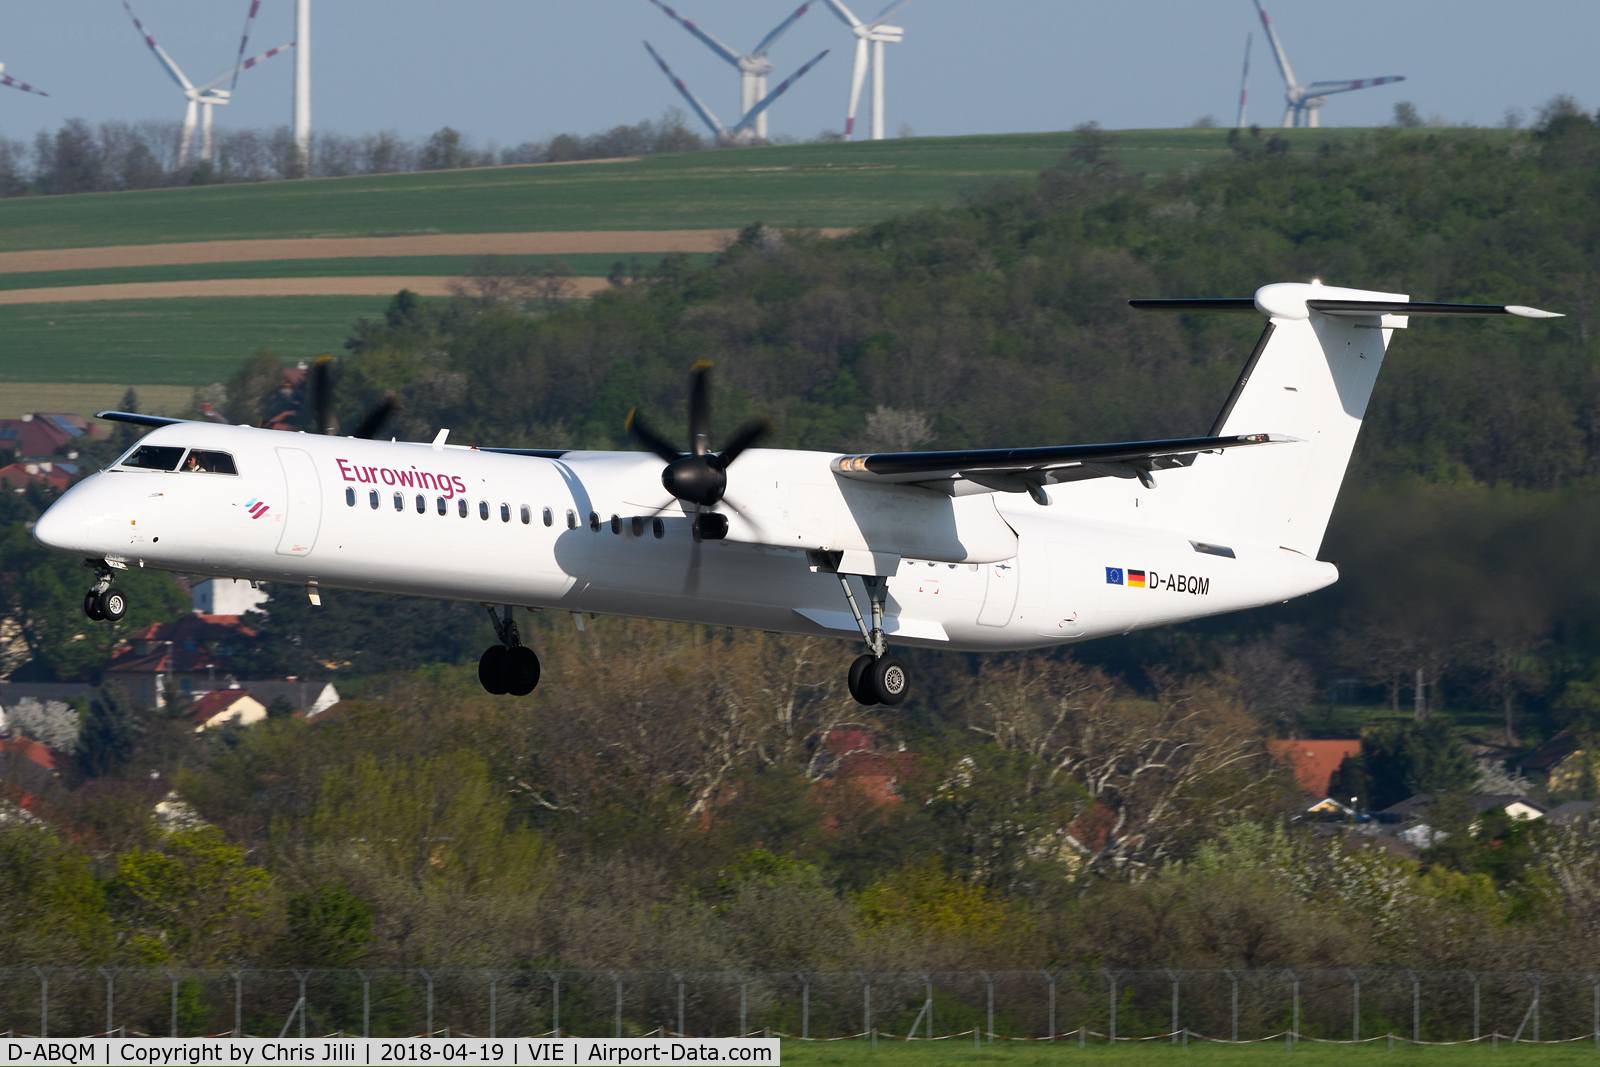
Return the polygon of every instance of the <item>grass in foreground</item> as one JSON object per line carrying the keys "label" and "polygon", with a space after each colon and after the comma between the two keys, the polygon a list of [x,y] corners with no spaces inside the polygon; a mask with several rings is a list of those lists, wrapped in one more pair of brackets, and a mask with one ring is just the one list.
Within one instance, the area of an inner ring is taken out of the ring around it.
{"label": "grass in foreground", "polygon": [[[0,251],[231,239],[372,235],[741,227],[758,220],[776,225],[855,226],[958,197],[1006,178],[1025,179],[1058,162],[1077,139],[1072,132],[1060,132],[766,147],[645,157],[637,162],[519,167],[0,200]],[[1129,170],[1162,174],[1228,158],[1224,129],[1115,131],[1117,159]],[[1366,134],[1371,130],[1279,130],[1297,151],[1311,151],[1327,140]],[[1429,131],[1415,136],[1510,136],[1506,131]]]}
{"label": "grass in foreground", "polygon": [[1055,1043],[995,1043],[974,1051],[970,1038],[914,1045],[881,1040],[876,1051],[865,1041],[822,1043],[787,1041],[782,1043],[781,1060],[790,1067],[1035,1067],[1085,1061],[1148,1065],[1219,1067],[1238,1064],[1259,1067],[1290,1062],[1312,1067],[1337,1067],[1348,1064],[1484,1065],[1521,1063],[1542,1065],[1593,1064],[1599,1059],[1591,1041],[1555,1046],[1512,1045],[1502,1039],[1497,1052],[1487,1043],[1474,1046],[1420,1047],[1397,1043],[1392,1053],[1382,1041],[1358,1046],[1300,1043],[1289,1053],[1281,1040],[1241,1046],[1212,1044],[1191,1040],[1187,1048],[1157,1041],[1109,1046],[1103,1043],[1080,1050],[1075,1040]]}
{"label": "grass in foreground", "polygon": [[69,383],[133,382],[190,388],[229,378],[245,355],[265,345],[289,363],[325,352],[339,352],[357,317],[380,317],[389,297],[332,297],[261,297],[189,298],[0,306],[0,382]]}

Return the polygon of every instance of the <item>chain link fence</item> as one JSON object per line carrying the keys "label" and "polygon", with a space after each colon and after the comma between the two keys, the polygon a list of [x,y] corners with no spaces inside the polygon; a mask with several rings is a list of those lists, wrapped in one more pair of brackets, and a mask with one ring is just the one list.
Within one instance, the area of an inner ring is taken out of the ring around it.
{"label": "chain link fence", "polygon": [[851,1038],[927,1040],[1142,1040],[1487,1041],[1600,1041],[1600,973],[1391,969],[1362,967],[1286,969],[1124,969],[1005,971],[732,971],[539,967],[404,969],[302,969],[35,966],[0,968],[0,1028],[15,1036],[313,1036],[524,1035],[609,1036],[770,1034],[815,1040]]}

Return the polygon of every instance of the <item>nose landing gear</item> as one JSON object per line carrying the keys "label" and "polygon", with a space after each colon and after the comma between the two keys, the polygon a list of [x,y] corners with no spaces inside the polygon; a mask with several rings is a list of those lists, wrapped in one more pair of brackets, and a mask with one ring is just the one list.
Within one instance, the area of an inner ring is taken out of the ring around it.
{"label": "nose landing gear", "polygon": [[860,704],[866,706],[881,704],[892,706],[900,704],[908,694],[910,685],[910,669],[900,658],[888,653],[882,626],[884,604],[887,598],[887,578],[880,576],[861,576],[869,597],[872,622],[870,629],[860,610],[845,574],[838,574],[842,589],[869,651],[852,662],[847,677],[847,686],[851,696]]}
{"label": "nose landing gear", "polygon": [[505,605],[503,617],[497,614],[492,606],[485,604],[501,644],[492,646],[481,655],[478,671],[480,682],[488,693],[499,695],[507,694],[520,696],[530,694],[538,683],[540,675],[540,663],[534,651],[521,643],[510,605]]}
{"label": "nose landing gear", "polygon": [[95,585],[84,595],[83,608],[85,614],[91,621],[119,621],[126,615],[127,601],[122,591],[111,587],[112,569],[102,561],[86,561],[86,564],[94,567],[97,579]]}

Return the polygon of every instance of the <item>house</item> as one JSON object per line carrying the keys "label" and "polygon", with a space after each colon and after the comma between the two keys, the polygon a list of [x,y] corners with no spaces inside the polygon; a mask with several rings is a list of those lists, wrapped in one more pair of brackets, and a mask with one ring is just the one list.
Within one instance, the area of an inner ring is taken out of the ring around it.
{"label": "house", "polygon": [[812,741],[814,749],[810,773],[824,792],[846,784],[850,791],[876,805],[899,803],[901,797],[897,788],[920,759],[920,754],[906,751],[902,742],[896,750],[887,750],[873,731],[857,729],[822,731]]}
{"label": "house", "polygon": [[99,437],[99,428],[82,416],[41,413],[31,413],[16,419],[0,419],[0,451],[8,451],[18,458],[36,459],[52,456],[65,447],[69,447],[79,438]]}
{"label": "house", "polygon": [[1579,820],[1593,817],[1596,808],[1600,806],[1600,802],[1576,800],[1563,803],[1551,810],[1546,816],[1549,821],[1557,825],[1565,825]]}
{"label": "house", "polygon": [[286,699],[295,712],[308,719],[320,715],[339,703],[342,698],[332,683],[295,678],[283,680],[263,681],[248,681],[237,683],[268,708],[279,697]]}
{"label": "house", "polygon": [[[1429,806],[1435,798],[1435,794],[1418,794],[1385,809],[1379,815],[1418,820],[1414,824],[1396,834],[1400,839],[1418,848],[1428,847],[1447,835],[1431,828],[1423,819]],[[1492,809],[1501,808],[1514,820],[1531,820],[1545,817],[1549,810],[1543,805],[1514,794],[1472,795],[1464,798],[1474,819],[1469,829],[1477,829],[1477,817]]]}
{"label": "house", "polygon": [[1307,796],[1322,798],[1329,796],[1331,779],[1347,756],[1359,755],[1361,748],[1360,738],[1331,740],[1276,740],[1268,742],[1269,752],[1279,761],[1288,763],[1293,772],[1300,791]]}
{"label": "house", "polygon": [[193,610],[198,613],[210,615],[229,615],[240,616],[246,612],[258,610],[261,604],[268,599],[269,594],[251,582],[222,578],[209,578],[193,582],[190,589]]}
{"label": "house", "polygon": [[15,462],[0,468],[0,487],[18,493],[24,492],[30,484],[38,483],[58,492],[63,491],[70,486],[81,470],[78,464],[54,461],[31,460],[23,462]]}
{"label": "house", "polygon": [[25,738],[0,739],[0,797],[31,815],[40,816],[57,790],[58,766],[66,758],[44,744]]}
{"label": "house", "polygon": [[196,724],[193,729],[197,733],[231,723],[246,725],[260,721],[267,717],[267,707],[242,688],[214,689],[195,700],[184,713]]}
{"label": "house", "polygon": [[130,636],[127,642],[114,651],[112,660],[104,670],[104,681],[120,683],[138,708],[165,706],[172,701],[186,702],[194,696],[226,685],[230,680],[231,656],[241,643],[256,636],[256,631],[240,623],[238,615],[213,615],[193,612],[170,623],[153,623]]}
{"label": "house", "polygon": [[1575,792],[1579,789],[1589,768],[1585,753],[1570,730],[1563,729],[1541,745],[1518,765],[1523,773],[1531,772],[1543,775],[1549,793]]}

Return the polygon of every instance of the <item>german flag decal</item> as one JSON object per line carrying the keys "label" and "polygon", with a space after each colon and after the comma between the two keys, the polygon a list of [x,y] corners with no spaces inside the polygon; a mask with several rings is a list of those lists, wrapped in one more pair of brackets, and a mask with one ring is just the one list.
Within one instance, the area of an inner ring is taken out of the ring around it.
{"label": "german flag decal", "polygon": [[1131,587],[1143,588],[1146,587],[1146,576],[1144,570],[1137,570],[1129,569],[1127,572],[1127,585]]}

